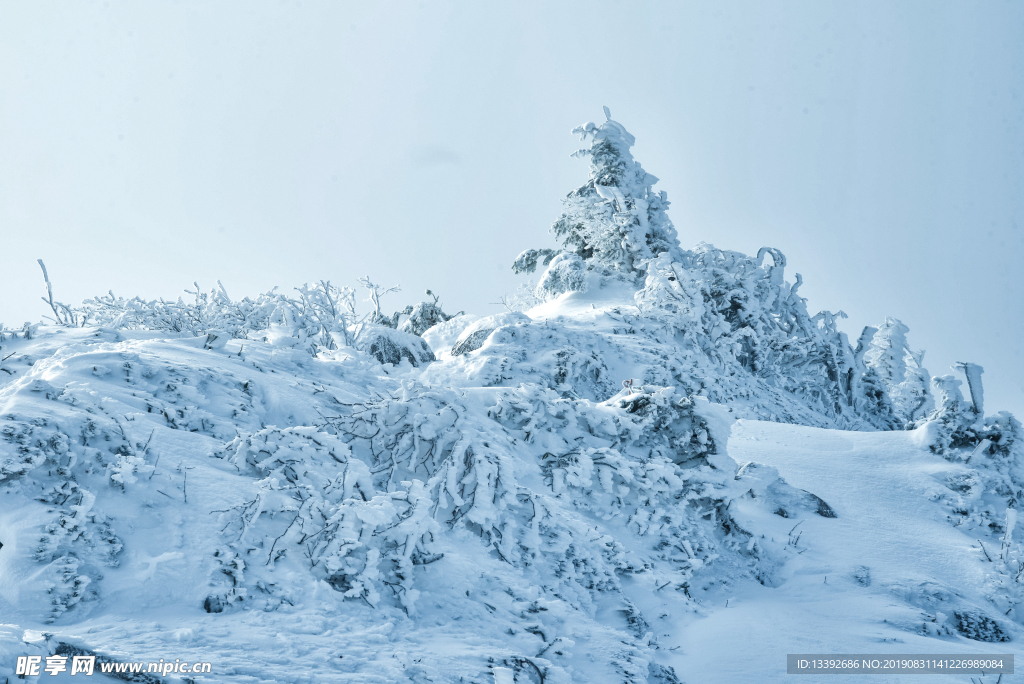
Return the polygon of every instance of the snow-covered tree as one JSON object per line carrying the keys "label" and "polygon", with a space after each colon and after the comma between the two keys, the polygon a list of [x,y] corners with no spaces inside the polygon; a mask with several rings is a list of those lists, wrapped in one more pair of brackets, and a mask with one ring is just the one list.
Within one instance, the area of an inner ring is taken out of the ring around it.
{"label": "snow-covered tree", "polygon": [[894,388],[890,389],[890,394],[900,416],[909,423],[928,414],[934,407],[934,400],[929,389],[931,376],[927,369],[923,366],[924,350],[912,351],[908,349],[907,362],[907,370],[905,380]]}
{"label": "snow-covered tree", "polygon": [[972,403],[973,412],[980,417],[984,416],[984,409],[983,386],[981,377],[985,370],[978,364],[965,362],[959,362],[953,367],[959,370],[964,374],[967,381]]}
{"label": "snow-covered tree", "polygon": [[870,424],[883,429],[894,429],[898,424],[898,420],[895,416],[884,382],[873,367],[868,367],[867,371],[861,376],[858,388],[857,405],[860,413]]}
{"label": "snow-covered tree", "polygon": [[872,338],[864,357],[868,366],[874,368],[882,380],[888,385],[895,385],[905,380],[906,370],[906,363],[905,359],[907,347],[906,333],[910,331],[907,326],[897,319],[887,317],[884,324],[880,326]]}
{"label": "snow-covered tree", "polygon": [[911,351],[906,336],[910,329],[898,319],[888,317],[871,338],[863,358],[867,366],[875,370],[890,397],[894,415],[905,424],[927,414],[935,405],[930,392],[930,373],[922,366],[924,351]]}
{"label": "snow-covered tree", "polygon": [[[590,122],[572,130],[590,143],[589,148],[578,150],[573,156],[590,158],[590,179],[563,200],[563,213],[550,229],[564,248],[584,260],[588,268],[607,274],[623,274],[630,278],[640,277],[647,262],[665,251],[677,260],[681,255],[676,232],[666,213],[669,204],[666,193],[652,190],[658,179],[644,170],[629,152],[636,140],[620,123],[611,120],[609,110],[605,106],[606,121],[600,125]],[[530,250],[521,254],[513,268],[518,272],[532,272],[541,257],[547,265],[554,256],[550,250]]]}
{"label": "snow-covered tree", "polygon": [[[844,427],[863,427],[863,421],[877,428],[890,429],[895,425],[885,392],[876,375],[869,378],[869,388],[859,386],[866,369],[862,360],[866,342],[856,354],[836,322],[846,314],[823,311],[811,316],[806,309],[806,300],[796,294],[803,280],[798,273],[794,284],[784,281],[785,256],[777,249],[763,247],[755,258],[702,243],[676,261],[666,252],[648,264],[645,286],[634,297],[643,316],[668,326],[675,341],[681,341],[714,363],[714,367],[695,371],[706,385],[708,377],[720,377],[716,384],[734,387],[718,399],[726,401],[729,394],[754,391],[759,394],[781,390],[795,396],[808,407]],[[764,417],[779,416],[773,410]],[[765,262],[766,255],[772,256],[770,264]]]}
{"label": "snow-covered tree", "polygon": [[964,400],[960,387],[962,382],[953,375],[945,375],[932,378],[932,389],[938,400],[936,409],[928,416],[927,422],[932,433],[930,448],[937,453],[948,454],[950,450],[972,446],[979,441],[971,427],[978,420],[971,403]]}

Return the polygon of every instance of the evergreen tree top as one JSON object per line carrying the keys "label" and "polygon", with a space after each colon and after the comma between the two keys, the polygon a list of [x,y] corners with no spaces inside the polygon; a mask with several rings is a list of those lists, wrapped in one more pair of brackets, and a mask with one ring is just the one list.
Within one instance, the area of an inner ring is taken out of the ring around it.
{"label": "evergreen tree top", "polygon": [[654,191],[652,187],[659,179],[645,171],[629,151],[636,139],[619,123],[611,119],[609,110],[605,106],[606,121],[599,125],[589,122],[572,130],[590,143],[590,147],[579,150],[572,156],[579,158],[589,157],[591,164],[589,181],[565,197],[563,215],[552,225],[552,231],[566,250],[573,252],[586,261],[589,269],[639,278],[649,261],[666,251],[676,261],[681,255],[676,232],[666,213],[669,204],[666,193]]}

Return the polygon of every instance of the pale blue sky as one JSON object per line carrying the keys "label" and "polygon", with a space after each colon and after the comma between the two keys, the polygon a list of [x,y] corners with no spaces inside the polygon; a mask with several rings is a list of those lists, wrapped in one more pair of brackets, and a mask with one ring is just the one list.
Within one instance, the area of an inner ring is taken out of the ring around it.
{"label": "pale blue sky", "polygon": [[812,310],[846,310],[850,334],[891,314],[911,326],[910,344],[927,349],[926,366],[937,375],[958,359],[984,364],[987,407],[1024,413],[1024,313],[1024,2],[563,2],[465,3],[217,2],[0,0],[0,267],[5,275],[0,320],[10,325],[43,315],[37,257],[46,259],[59,298],[73,302],[111,289],[121,295],[174,296],[195,280],[208,289],[219,278],[234,297],[322,278],[353,286],[361,274],[404,289],[390,301],[397,309],[431,287],[449,308],[486,313],[519,282],[508,266],[523,248],[552,245],[547,226],[558,216],[561,196],[586,180],[586,163],[568,158],[577,145],[569,128],[601,117],[602,104],[638,138],[635,154],[673,201],[670,213],[686,248],[701,240],[753,254],[763,244],[783,249]]}

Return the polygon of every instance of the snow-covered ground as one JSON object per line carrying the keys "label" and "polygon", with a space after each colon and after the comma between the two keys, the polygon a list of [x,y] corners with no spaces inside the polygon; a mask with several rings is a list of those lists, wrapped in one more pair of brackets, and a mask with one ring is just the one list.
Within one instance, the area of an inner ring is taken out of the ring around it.
{"label": "snow-covered ground", "polygon": [[[808,516],[797,521],[779,519],[761,527],[761,534],[786,536],[798,521],[799,542],[778,575],[778,585],[769,588],[751,585],[712,592],[700,602],[708,617],[689,622],[678,633],[689,681],[755,681],[785,681],[785,653],[1007,653],[1016,650],[1010,644],[979,642],[944,633],[953,610],[969,605],[986,606],[984,587],[993,567],[979,547],[978,532],[952,526],[947,509],[936,502],[948,496],[947,479],[968,470],[923,450],[912,432],[859,433],[741,420],[734,428],[729,451],[737,461],[754,461],[774,466],[789,484],[813,492],[829,503],[838,517]],[[920,675],[891,676],[871,675],[872,681],[919,681]],[[863,681],[863,675],[836,675],[818,681]],[[999,541],[982,539],[998,563]],[[1020,638],[1021,629],[1008,624],[1014,642]],[[948,681],[969,681],[969,676],[949,676]],[[815,676],[800,676],[798,681],[815,681]]]}
{"label": "snow-covered ground", "polygon": [[[476,445],[507,441],[509,461],[494,461],[516,479],[519,494],[487,525],[522,537],[515,549],[478,524],[423,523],[431,542],[403,571],[366,578],[368,591],[345,598],[357,575],[327,580],[284,526],[296,509],[270,506],[241,524],[229,513],[261,493],[289,490],[246,465],[243,435],[285,440],[267,426],[312,426],[324,449],[332,443],[325,418],[377,393],[401,400],[422,373],[450,373],[470,362],[457,356],[422,368],[384,366],[354,350],[314,359],[302,350],[239,340],[219,349],[204,349],[203,339],[111,331],[49,329],[31,340],[12,340],[0,397],[5,475],[0,495],[0,676],[12,676],[15,656],[51,653],[62,642],[124,662],[182,659],[212,663],[212,673],[195,681],[268,682],[492,682],[492,667],[507,667],[522,682],[538,681],[535,664],[549,682],[673,682],[688,682],[783,681],[787,653],[1000,653],[1014,643],[984,643],[956,633],[954,611],[988,615],[1016,642],[1021,630],[1004,612],[992,578],[998,575],[1001,531],[951,512],[960,500],[971,466],[932,454],[918,432],[852,432],[749,420],[731,421],[727,411],[698,406],[712,437],[724,442],[706,464],[680,470],[637,500],[599,459],[625,422],[590,444],[590,466],[541,467],[557,439],[584,440],[577,427],[551,432],[536,411],[569,410],[565,401],[524,387],[461,388],[445,404],[465,412]],[[668,525],[660,539],[675,539],[668,554],[651,527],[676,494],[694,488],[699,515]],[[338,443],[333,471],[320,451],[288,444],[308,473],[336,471],[362,453]],[[389,526],[387,496],[379,495],[357,513],[375,534]],[[581,401],[575,421],[624,420],[624,409]],[[533,397],[533,413],[502,424],[486,416]],[[529,503],[558,520],[531,529]],[[207,611],[213,594],[226,604],[221,612]],[[638,453],[619,439],[619,459]],[[290,554],[273,560],[275,538]],[[229,554],[245,567],[224,572]],[[577,563],[598,548],[606,557]],[[526,437],[531,421],[544,436]],[[286,436],[308,446],[302,431]],[[406,480],[391,492],[415,490]],[[419,593],[405,604],[401,593]]]}

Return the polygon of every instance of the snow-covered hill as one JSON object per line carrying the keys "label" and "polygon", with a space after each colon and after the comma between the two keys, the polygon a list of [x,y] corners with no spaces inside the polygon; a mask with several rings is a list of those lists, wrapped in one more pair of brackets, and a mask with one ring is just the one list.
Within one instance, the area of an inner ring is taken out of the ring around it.
{"label": "snow-covered hill", "polygon": [[[235,302],[221,288],[187,303],[101,297],[74,308],[52,303],[57,325],[0,332],[0,677],[14,677],[18,656],[96,655],[99,669],[153,663],[210,663],[209,673],[121,674],[133,681],[279,682],[644,683],[782,681],[788,652],[1002,652],[1021,635],[1024,553],[1012,537],[1022,483],[1019,423],[1005,412],[985,417],[978,366],[962,364],[972,399],[965,400],[953,375],[930,379],[895,318],[850,344],[827,311],[810,317],[777,249],[751,257],[709,246],[681,250],[653,178],[628,156],[633,137],[611,120],[579,129],[590,140],[591,180],[570,196],[554,231],[565,249],[526,250],[515,262],[519,271],[545,270],[512,310],[496,316],[447,315],[435,298],[388,316],[380,310],[385,290],[364,279],[374,310],[359,318],[353,292],[324,283],[302,288],[295,299],[276,292]],[[66,671],[28,681],[79,681]]]}
{"label": "snow-covered hill", "polygon": [[[998,652],[1007,646],[966,639],[957,632],[958,615],[988,616],[997,634],[1017,638],[1012,563],[1000,560],[999,511],[978,517],[987,502],[975,469],[930,452],[921,430],[861,433],[746,420],[733,424],[729,411],[696,398],[683,410],[674,391],[652,387],[602,403],[563,398],[536,385],[437,387],[426,383],[432,377],[473,379],[471,353],[426,365],[384,366],[363,352],[341,351],[315,359],[303,350],[244,340],[205,350],[204,339],[51,327],[30,340],[10,339],[2,395],[4,481],[0,487],[0,598],[3,611],[3,668],[18,655],[48,652],[65,643],[127,662],[181,659],[214,663],[213,675],[196,681],[488,681],[494,664],[519,672],[526,682],[535,664],[548,682],[703,681],[782,680],[787,652]],[[554,320],[600,318],[596,308],[567,306]],[[677,440],[690,433],[686,461]]]}

